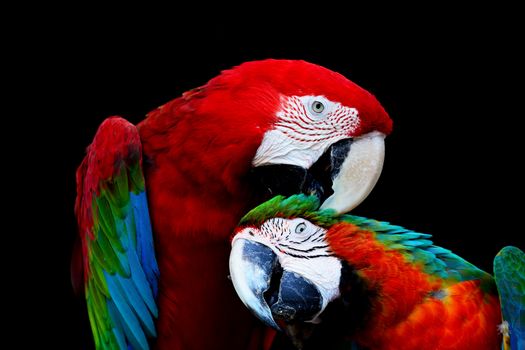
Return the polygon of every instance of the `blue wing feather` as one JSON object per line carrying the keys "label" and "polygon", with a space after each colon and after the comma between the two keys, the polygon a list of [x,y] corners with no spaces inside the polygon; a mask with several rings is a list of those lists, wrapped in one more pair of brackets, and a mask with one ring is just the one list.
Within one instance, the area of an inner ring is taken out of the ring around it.
{"label": "blue wing feather", "polygon": [[133,280],[135,286],[139,292],[143,300],[154,317],[158,317],[158,310],[154,299],[154,295],[151,288],[149,288],[150,284],[149,284],[144,272],[141,268],[141,266],[135,251],[131,251],[129,255],[129,262],[131,270],[131,276]]}
{"label": "blue wing feather", "polygon": [[142,192],[137,195],[133,194],[131,196],[131,202],[133,206],[134,215],[136,219],[137,239],[141,244],[136,248],[141,261],[141,265],[154,293],[152,294],[156,295],[158,290],[158,283],[159,271],[154,252],[154,247],[150,219],[148,213],[149,213],[146,196],[145,192]]}
{"label": "blue wing feather", "polygon": [[140,322],[145,326],[144,331],[150,336],[156,336],[155,328],[152,317],[144,301],[136,288],[134,283],[131,279],[122,277],[118,275],[114,275],[116,276],[115,282],[118,283],[121,291],[125,291],[124,295],[127,301],[127,303],[132,309]]}
{"label": "blue wing feather", "polygon": [[390,249],[394,249],[402,252],[406,252],[405,258],[414,263],[421,263],[427,273],[435,274],[446,280],[457,281],[463,281],[475,279],[481,279],[483,283],[493,283],[490,275],[466,261],[449,250],[433,245],[430,234],[425,234],[409,230],[399,226],[392,225],[388,223],[351,215],[344,215],[342,219],[370,230],[376,234],[376,238]]}
{"label": "blue wing feather", "polygon": [[112,302],[108,302],[107,305],[110,316],[114,323],[112,331],[115,336],[119,349],[123,350],[127,349],[127,344],[123,330],[124,329],[122,323],[120,314]]}
{"label": "blue wing feather", "polygon": [[114,303],[117,311],[120,314],[123,328],[127,339],[131,344],[135,350],[144,349],[149,349],[146,337],[137,317],[135,313],[131,308],[125,295],[127,291],[122,290],[118,280],[118,276],[106,274],[106,280],[112,299],[108,300],[108,303]]}

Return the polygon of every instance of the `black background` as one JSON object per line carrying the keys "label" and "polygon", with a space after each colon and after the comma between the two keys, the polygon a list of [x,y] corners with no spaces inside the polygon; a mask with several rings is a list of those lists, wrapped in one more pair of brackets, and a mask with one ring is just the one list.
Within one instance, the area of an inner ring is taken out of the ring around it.
{"label": "black background", "polygon": [[[84,19],[69,17],[34,30],[32,40],[25,44],[26,71],[34,81],[22,79],[25,100],[38,103],[38,111],[21,120],[29,126],[38,153],[46,156],[31,160],[32,173],[48,174],[52,181],[45,186],[47,198],[52,197],[52,205],[39,199],[40,212],[46,217],[34,235],[36,249],[46,252],[33,267],[46,277],[30,289],[37,308],[44,306],[45,312],[31,310],[45,321],[51,313],[61,321],[51,325],[44,340],[69,348],[82,348],[88,333],[79,303],[71,292],[69,278],[70,250],[77,231],[73,211],[75,192],[74,173],[99,124],[108,116],[118,114],[133,122],[139,122],[146,113],[189,89],[203,84],[222,70],[248,60],[271,58],[305,59],[341,73],[377,96],[394,121],[394,132],[386,139],[387,151],[383,174],[371,195],[354,213],[387,221],[433,235],[435,243],[450,249],[483,269],[490,271],[493,257],[505,245],[524,247],[522,216],[523,171],[519,168],[523,160],[522,127],[524,93],[522,39],[511,11],[455,14],[454,8],[433,16],[429,11],[403,19],[393,16],[387,20],[376,18],[372,10],[365,19],[358,13],[344,13],[336,19],[314,9],[305,19],[290,22],[287,17],[270,16],[262,20],[204,20],[194,13],[181,24],[182,13],[164,14],[163,19],[128,17],[118,14]],[[44,297],[41,289],[51,293]]]}

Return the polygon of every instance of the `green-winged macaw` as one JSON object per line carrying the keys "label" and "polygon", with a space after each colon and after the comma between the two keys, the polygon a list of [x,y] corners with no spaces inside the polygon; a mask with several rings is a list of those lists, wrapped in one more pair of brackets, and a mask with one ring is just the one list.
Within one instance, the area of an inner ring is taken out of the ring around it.
{"label": "green-winged macaw", "polygon": [[525,254],[516,247],[504,247],[494,261],[495,278],[446,249],[433,245],[429,235],[415,232],[383,222],[319,209],[319,199],[313,196],[295,195],[288,198],[278,196],[260,205],[248,213],[234,232],[230,262],[231,278],[238,294],[248,308],[269,326],[284,329],[299,349],[403,349],[407,350],[448,349],[510,349],[525,349]]}
{"label": "green-winged macaw", "polygon": [[322,67],[302,61],[284,60],[264,60],[245,63],[222,73],[203,86],[192,90],[154,110],[136,126],[119,117],[112,117],[102,123],[77,172],[77,191],[76,212],[81,243],[73,263],[75,285],[85,292],[89,317],[97,349],[148,349],[152,344],[159,349],[260,349],[269,344],[262,324],[247,311],[237,297],[228,279],[229,236],[241,217],[250,209],[277,194],[309,193],[318,196],[326,206],[342,212],[350,210],[364,199],[377,181],[384,158],[384,137],[390,133],[393,123],[375,97],[341,75]]}

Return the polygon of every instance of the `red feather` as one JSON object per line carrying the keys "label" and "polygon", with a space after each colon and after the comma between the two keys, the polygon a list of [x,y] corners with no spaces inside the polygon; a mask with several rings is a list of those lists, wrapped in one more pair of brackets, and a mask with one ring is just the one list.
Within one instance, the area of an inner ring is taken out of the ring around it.
{"label": "red feather", "polygon": [[251,343],[254,349],[261,349],[263,328],[238,299],[228,279],[229,236],[240,218],[252,205],[250,185],[245,179],[251,168],[251,162],[265,132],[273,121],[279,99],[266,91],[263,99],[256,97],[264,94],[260,91],[237,91],[210,83],[208,86],[167,104],[149,114],[147,119],[139,125],[146,159],[145,175],[160,271],[158,336],[157,347],[164,349],[212,349],[216,348],[245,349]]}
{"label": "red feather", "polygon": [[[499,301],[496,294],[482,291],[479,280],[467,281],[448,286],[438,277],[426,274],[421,267],[407,262],[400,252],[388,249],[374,238],[374,234],[349,224],[337,224],[328,231],[327,238],[334,253],[348,261],[368,284],[370,289],[379,291],[379,295],[373,299],[370,318],[365,328],[357,334],[356,339],[363,346],[373,349],[475,349],[479,350],[498,349],[502,338],[496,329],[501,320]],[[430,298],[431,293],[442,290],[447,294],[442,298]]]}
{"label": "red feather", "polygon": [[[79,291],[81,276],[84,275],[84,282],[89,276],[88,254],[85,239],[87,237],[94,239],[92,228],[93,224],[92,209],[92,196],[100,193],[99,182],[112,177],[120,165],[120,161],[129,157],[137,159],[141,152],[141,145],[135,127],[125,120],[117,116],[106,119],[100,126],[92,143],[87,149],[87,153],[76,173],[77,195],[75,205],[75,213],[78,223],[79,235],[81,243],[81,250],[76,245],[72,258],[71,272],[73,285],[76,291]],[[83,258],[82,264],[78,263],[80,251]]]}

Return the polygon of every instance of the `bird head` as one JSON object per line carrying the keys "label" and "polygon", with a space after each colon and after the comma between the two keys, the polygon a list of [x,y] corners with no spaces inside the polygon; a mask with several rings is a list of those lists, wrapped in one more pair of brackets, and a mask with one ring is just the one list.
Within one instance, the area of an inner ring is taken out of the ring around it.
{"label": "bird head", "polygon": [[303,61],[289,60],[264,60],[245,63],[223,73],[209,82],[205,87],[187,95],[189,97],[205,95],[198,106],[200,114],[208,116],[209,122],[216,124],[218,139],[228,138],[230,144],[234,141],[242,145],[243,156],[236,156],[232,148],[229,159],[249,159],[251,175],[265,200],[277,195],[291,195],[297,193],[315,194],[323,203],[323,208],[331,208],[339,212],[347,212],[359,204],[372,190],[381,172],[384,156],[384,139],[392,130],[392,121],[374,96],[343,76],[323,67]]}
{"label": "bird head", "polygon": [[295,195],[288,198],[278,196],[262,204],[248,213],[241,221],[233,236],[230,263],[231,278],[238,295],[246,306],[262,321],[273,328],[285,330],[293,341],[298,344],[305,340],[304,334],[293,334],[310,328],[303,325],[319,323],[325,310],[330,303],[340,297],[346,276],[343,272],[346,265],[342,261],[331,249],[329,239],[329,230],[343,219],[332,210],[319,210],[319,200],[316,196]]}

